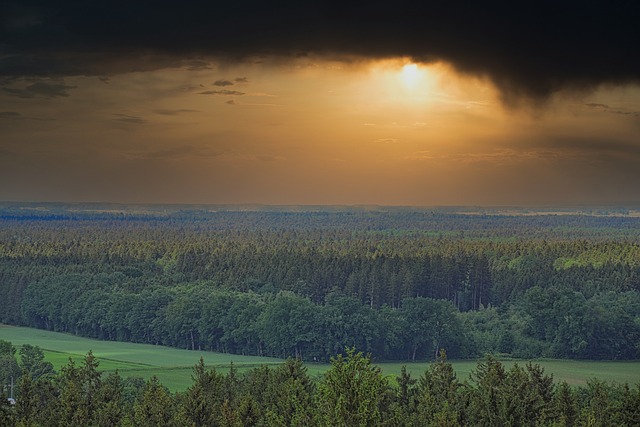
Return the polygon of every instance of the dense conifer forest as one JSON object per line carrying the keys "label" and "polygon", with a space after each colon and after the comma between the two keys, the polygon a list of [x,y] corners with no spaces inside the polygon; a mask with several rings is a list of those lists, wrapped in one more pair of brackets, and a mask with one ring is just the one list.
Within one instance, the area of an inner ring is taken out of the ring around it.
{"label": "dense conifer forest", "polygon": [[453,209],[347,208],[164,207],[160,206],[3,205],[0,211],[0,322],[65,332],[107,340],[121,340],[243,354],[265,355],[325,361],[353,346],[379,360],[433,360],[442,348],[453,358],[476,357],[488,352],[528,358],[537,356],[589,359],[635,359],[640,357],[640,219],[623,211],[517,212]]}
{"label": "dense conifer forest", "polygon": [[19,352],[19,362],[11,343],[0,341],[0,361],[13,363],[21,372],[18,399],[13,405],[0,395],[0,425],[8,427],[25,426],[69,427],[100,426],[180,427],[247,426],[298,426],[302,427],[367,426],[596,426],[636,426],[640,424],[640,386],[617,385],[591,380],[586,387],[572,388],[564,382],[557,384],[536,364],[516,365],[508,369],[490,356],[479,362],[469,381],[459,381],[443,353],[419,378],[413,378],[404,370],[395,378],[384,377],[367,356],[352,349],[331,359],[331,366],[321,378],[311,378],[299,359],[290,359],[276,367],[263,366],[239,375],[233,367],[226,375],[207,368],[201,360],[193,369],[192,384],[185,392],[172,394],[154,377],[147,381],[134,377],[122,378],[117,372],[105,375],[98,370],[99,362],[90,351],[81,363],[70,362],[57,373],[52,371],[39,348],[25,345]]}

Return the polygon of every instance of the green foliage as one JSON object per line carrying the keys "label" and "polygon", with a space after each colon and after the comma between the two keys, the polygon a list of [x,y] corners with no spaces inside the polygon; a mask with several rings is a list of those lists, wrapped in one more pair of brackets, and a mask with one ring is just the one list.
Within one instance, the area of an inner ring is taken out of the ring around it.
{"label": "green foliage", "polygon": [[89,424],[94,420],[98,407],[104,402],[100,400],[99,392],[102,382],[101,373],[98,369],[98,362],[91,351],[84,357],[84,363],[80,366],[76,366],[75,362],[70,359],[69,364],[62,369],[58,379],[60,386],[60,395],[59,418],[68,426],[81,426]]}
{"label": "green foliage", "polygon": [[12,343],[4,340],[0,340],[0,392],[7,397],[9,397],[9,389],[12,384],[16,385],[22,373],[22,371],[15,357],[16,350]]}
{"label": "green foliage", "polygon": [[589,212],[572,215],[528,215],[432,210],[332,208],[317,211],[277,209],[245,212],[224,208],[217,211],[129,210],[125,213],[79,212],[76,207],[50,206],[41,211],[3,206],[0,213],[0,321],[103,339],[169,345],[177,348],[327,361],[331,356],[353,345],[381,360],[434,359],[441,347],[452,357],[473,357],[490,351],[521,357],[565,357],[591,359],[635,359],[640,357],[640,218],[593,215]]}
{"label": "green foliage", "polygon": [[19,353],[20,357],[20,363],[23,373],[29,374],[36,381],[38,378],[52,375],[54,372],[52,363],[44,360],[44,353],[40,347],[28,344],[24,344],[20,349]]}
{"label": "green foliage", "polygon": [[[20,378],[21,393],[15,406],[9,406],[5,398],[0,401],[0,425],[5,426],[190,426],[455,426],[463,425],[485,426],[636,426],[640,417],[640,384],[634,388],[592,380],[587,387],[573,389],[563,382],[556,387],[539,365],[529,364],[524,367],[514,364],[508,369],[491,356],[478,363],[471,382],[459,382],[443,351],[416,382],[404,368],[393,386],[371,362],[370,358],[350,347],[345,354],[334,357],[325,375],[313,381],[299,359],[290,359],[276,367],[263,366],[241,374],[234,369],[225,374],[206,368],[202,359],[193,369],[192,384],[184,393],[171,394],[155,376],[142,385],[121,378],[117,373],[103,377],[98,371],[98,364],[90,351],[80,366],[71,361],[54,376],[42,376],[35,382],[28,373]],[[131,387],[140,391],[126,398],[126,389]]]}
{"label": "green foliage", "polygon": [[16,425],[16,417],[14,412],[14,408],[9,403],[6,395],[4,392],[0,392],[0,425],[8,427],[12,427]]}
{"label": "green foliage", "polygon": [[287,359],[283,364],[275,368],[264,366],[245,373],[242,383],[242,394],[251,396],[260,413],[265,415],[266,425],[299,426],[308,426],[314,424],[313,415],[308,409],[314,406],[312,401],[315,387],[306,370],[299,359]]}
{"label": "green foliage", "polygon": [[575,393],[566,382],[562,382],[557,388],[554,398],[554,406],[553,410],[559,421],[561,426],[570,427],[576,426],[578,421],[578,410]]}
{"label": "green foliage", "polygon": [[137,427],[171,426],[173,423],[173,404],[172,399],[166,388],[159,383],[157,377],[152,377],[146,384],[140,399],[135,402],[133,409],[133,425]]}
{"label": "green foliage", "polygon": [[206,426],[214,426],[219,425],[220,418],[222,415],[222,406],[226,399],[227,390],[225,382],[225,376],[213,370],[206,370],[202,357],[199,362],[194,368],[194,372],[192,376],[193,382],[192,386],[187,389],[183,398],[181,408],[182,414],[184,418],[197,427]]}
{"label": "green foliage", "polygon": [[545,375],[540,365],[528,364],[525,369],[516,364],[507,371],[500,362],[489,356],[483,361],[478,363],[477,369],[473,372],[472,379],[476,386],[471,392],[471,400],[469,406],[469,418],[474,425],[487,426],[528,426],[547,425],[553,422],[558,418],[558,414],[554,412],[552,406],[555,392],[552,377]]}
{"label": "green foliage", "polygon": [[390,386],[386,380],[381,374],[380,369],[371,365],[370,357],[357,352],[352,348],[347,350],[346,358],[340,354],[331,359],[331,367],[325,374],[323,380],[318,387],[316,395],[315,404],[318,409],[317,423],[321,426],[368,426],[381,425],[385,417],[385,413],[389,404]]}
{"label": "green foliage", "polygon": [[451,365],[446,361],[446,353],[442,351],[437,362],[432,364],[419,379],[416,398],[417,402],[416,412],[414,418],[414,425],[440,426],[451,425],[459,425],[463,422],[461,394],[460,389],[462,385],[458,381]]}

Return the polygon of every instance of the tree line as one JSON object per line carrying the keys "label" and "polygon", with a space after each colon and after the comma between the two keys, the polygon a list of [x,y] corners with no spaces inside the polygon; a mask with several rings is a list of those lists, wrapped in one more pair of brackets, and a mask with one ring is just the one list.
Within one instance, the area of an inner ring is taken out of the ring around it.
{"label": "tree line", "polygon": [[85,212],[59,207],[48,210],[0,208],[0,322],[25,325],[104,339],[166,344],[177,347],[324,360],[352,345],[381,359],[433,358],[438,347],[445,347],[452,357],[472,357],[488,352],[500,352],[522,357],[540,356],[597,359],[632,359],[640,356],[640,218],[579,215],[474,215],[436,211],[341,209],[310,211],[161,211]]}
{"label": "tree line", "polygon": [[[193,368],[192,384],[186,391],[172,394],[154,377],[146,381],[135,377],[123,379],[117,372],[104,375],[99,369],[99,361],[89,352],[79,366],[71,360],[57,373],[45,372],[22,359],[15,405],[11,405],[0,392],[0,424],[7,427],[24,426],[173,426],[178,427],[223,426],[466,426],[636,426],[640,420],[640,386],[618,385],[591,380],[586,387],[572,388],[565,382],[558,384],[539,365],[529,364],[508,369],[491,357],[479,361],[469,380],[459,381],[444,353],[416,379],[404,370],[395,378],[383,376],[379,368],[372,365],[371,358],[351,348],[331,359],[331,367],[320,378],[311,378],[299,359],[290,359],[276,367],[265,366],[240,374],[232,367],[226,374],[206,367],[202,360]],[[0,346],[1,357],[9,359],[10,343],[2,342]],[[39,348],[31,347],[32,352],[40,354]]]}

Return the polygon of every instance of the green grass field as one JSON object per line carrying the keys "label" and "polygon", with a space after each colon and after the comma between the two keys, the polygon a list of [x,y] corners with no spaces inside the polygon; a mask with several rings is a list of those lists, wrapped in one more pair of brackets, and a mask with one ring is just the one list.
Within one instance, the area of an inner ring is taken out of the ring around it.
{"label": "green grass field", "polygon": [[173,391],[182,390],[190,385],[192,369],[202,356],[206,366],[222,370],[228,370],[232,362],[241,371],[265,364],[278,364],[283,360],[273,358],[227,354],[211,352],[182,350],[168,347],[143,344],[94,340],[72,335],[22,327],[0,325],[0,339],[12,342],[14,346],[19,347],[24,344],[37,345],[45,351],[45,359],[51,362],[56,370],[67,364],[70,358],[77,362],[81,362],[88,351],[92,351],[99,361],[99,368],[106,372],[118,370],[122,376],[140,376],[146,379],[156,375],[164,385]]}
{"label": "green grass field", "polygon": [[[231,363],[241,372],[265,364],[281,364],[281,359],[184,350],[161,346],[93,340],[72,335],[14,326],[0,325],[0,339],[12,342],[14,346],[19,347],[24,344],[37,345],[45,351],[45,358],[53,364],[56,370],[68,363],[69,357],[80,363],[85,355],[90,349],[98,359],[100,369],[106,372],[119,371],[122,376],[140,376],[146,379],[155,374],[164,385],[173,391],[185,390],[191,383],[192,368],[202,356],[206,365],[224,371],[228,370]],[[565,381],[573,385],[585,385],[588,379],[597,378],[605,381],[621,383],[628,382],[632,384],[640,383],[640,361],[584,361],[543,359],[532,361],[544,367],[546,373],[553,374],[555,381]],[[415,363],[403,362],[386,362],[378,364],[385,375],[397,376],[404,364],[415,379],[420,376],[428,366],[427,362]],[[476,366],[476,361],[451,361],[459,379],[466,379]],[[310,376],[321,376],[328,368],[328,364],[306,364]],[[515,363],[525,365],[527,361],[509,361],[502,361],[507,369]]]}
{"label": "green grass field", "polygon": [[[547,374],[552,374],[555,382],[566,381],[569,385],[581,386],[586,385],[588,379],[596,378],[609,382],[636,384],[640,383],[640,361],[593,361],[549,359],[537,359],[530,362],[541,365]],[[411,373],[412,377],[419,377],[428,367],[430,363],[388,362],[379,364],[385,374],[399,375],[402,365],[407,366],[407,371]],[[473,360],[455,360],[451,362],[459,379],[467,379],[472,370],[476,369],[477,361]],[[502,360],[501,362],[507,370],[516,363],[523,367],[530,361],[524,360]]]}

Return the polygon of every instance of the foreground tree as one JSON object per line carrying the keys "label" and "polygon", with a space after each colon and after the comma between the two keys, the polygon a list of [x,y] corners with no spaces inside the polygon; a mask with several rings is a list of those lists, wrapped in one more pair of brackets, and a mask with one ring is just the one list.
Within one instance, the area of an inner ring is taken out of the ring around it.
{"label": "foreground tree", "polygon": [[266,424],[270,426],[290,426],[305,427],[313,424],[313,413],[312,415],[314,386],[304,367],[299,359],[288,359],[285,363],[274,369],[266,366],[253,371],[246,376],[244,383],[245,388],[244,394],[253,396],[260,407]]}
{"label": "foreground tree", "polygon": [[15,357],[16,350],[11,342],[0,340],[0,393],[4,391],[9,395],[11,384],[16,385],[22,372]]}
{"label": "foreground tree", "polygon": [[225,376],[214,369],[208,370],[205,368],[204,361],[201,357],[199,363],[194,367],[194,371],[192,375],[193,383],[186,391],[182,399],[180,412],[182,416],[196,427],[211,426],[220,426],[221,408],[225,400]]}
{"label": "foreground tree", "polygon": [[370,356],[365,356],[360,352],[356,352],[354,348],[349,348],[346,357],[339,355],[331,359],[331,367],[325,374],[317,389],[315,404],[318,412],[317,421],[319,426],[350,426],[359,427],[381,425],[385,418],[390,401],[390,386],[381,373],[380,368],[372,366]]}
{"label": "foreground tree", "polygon": [[447,362],[445,352],[441,351],[439,359],[428,368],[419,380],[416,396],[417,404],[417,411],[412,420],[414,425],[433,426],[454,426],[463,424],[463,411],[460,390],[462,386],[457,379],[451,364]]}
{"label": "foreground tree", "polygon": [[90,350],[84,358],[84,362],[81,366],[77,366],[71,358],[66,366],[62,368],[61,373],[58,378],[58,384],[60,392],[60,396],[57,407],[62,425],[69,426],[85,426],[91,424],[94,419],[94,414],[97,408],[100,404],[98,393],[101,386],[101,372],[97,370],[99,363]]}
{"label": "foreground tree", "polygon": [[49,362],[44,360],[44,353],[39,346],[33,346],[29,344],[24,344],[19,351],[20,359],[20,365],[24,373],[29,373],[34,381],[41,377],[50,376],[54,373],[53,365]]}
{"label": "foreground tree", "polygon": [[173,401],[171,396],[166,389],[159,381],[157,377],[153,376],[146,384],[145,388],[141,397],[135,404],[133,410],[133,420],[132,424],[137,427],[146,427],[169,426],[173,426]]}

